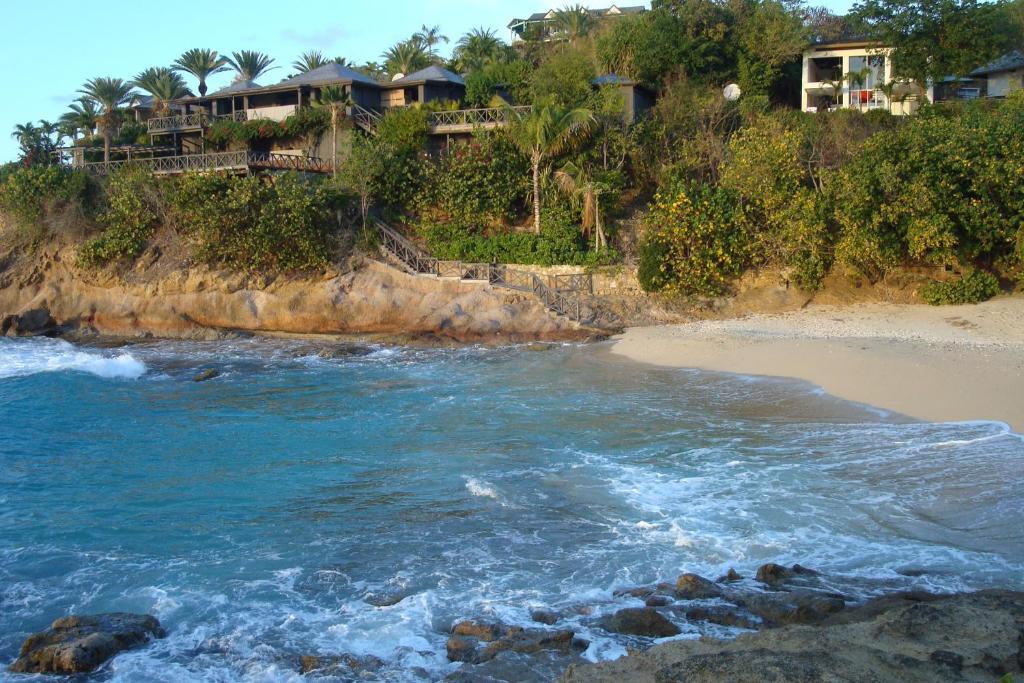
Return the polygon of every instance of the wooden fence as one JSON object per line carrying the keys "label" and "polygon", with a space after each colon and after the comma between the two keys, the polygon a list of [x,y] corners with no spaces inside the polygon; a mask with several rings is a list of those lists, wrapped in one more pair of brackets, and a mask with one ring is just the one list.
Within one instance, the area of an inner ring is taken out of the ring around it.
{"label": "wooden fence", "polygon": [[97,175],[106,175],[124,166],[132,165],[146,169],[155,175],[171,175],[193,172],[226,171],[231,172],[248,172],[256,170],[291,170],[304,172],[323,173],[331,173],[331,163],[319,158],[285,154],[244,151],[225,152],[124,160],[105,162],[88,162],[80,165],[84,170]]}
{"label": "wooden fence", "polygon": [[147,120],[147,129],[150,134],[155,134],[199,130],[219,120],[232,120],[242,122],[247,121],[247,113],[244,109],[227,115],[213,116],[204,111],[168,117],[160,117]]}
{"label": "wooden fence", "polygon": [[494,286],[532,293],[550,310],[578,322],[584,318],[583,295],[592,295],[593,289],[592,275],[588,273],[577,273],[544,277],[529,271],[514,269],[502,264],[488,263],[474,263],[440,260],[431,256],[381,221],[375,219],[373,223],[377,232],[384,255],[411,273],[486,282]]}

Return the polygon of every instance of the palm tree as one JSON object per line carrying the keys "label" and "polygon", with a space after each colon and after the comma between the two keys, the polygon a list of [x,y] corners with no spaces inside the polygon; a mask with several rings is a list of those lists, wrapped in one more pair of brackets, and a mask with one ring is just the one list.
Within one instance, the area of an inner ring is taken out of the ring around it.
{"label": "palm tree", "polygon": [[393,77],[398,74],[406,75],[425,68],[431,64],[432,60],[429,52],[421,41],[411,39],[399,43],[385,51],[381,56],[385,61],[384,68],[388,75]]}
{"label": "palm tree", "polygon": [[562,37],[574,42],[587,35],[595,28],[596,20],[589,10],[582,5],[567,6],[555,12],[554,21],[554,27],[557,34]]}
{"label": "palm tree", "polygon": [[95,101],[101,110],[97,122],[104,140],[104,161],[109,162],[110,158],[110,148],[113,132],[120,120],[121,114],[121,107],[129,102],[134,95],[131,84],[117,78],[100,77],[87,81],[78,92]]}
{"label": "palm tree", "polygon": [[505,46],[494,31],[481,27],[472,30],[460,38],[453,54],[453,59],[460,70],[466,72],[476,71],[493,62],[500,61],[505,52]]}
{"label": "palm tree", "polygon": [[386,77],[387,73],[383,65],[376,62],[368,62],[357,69],[375,80],[380,80]]}
{"label": "palm tree", "polygon": [[347,58],[339,56],[336,56],[330,61],[337,65],[346,66],[351,66]]}
{"label": "palm tree", "polygon": [[592,228],[595,235],[595,250],[599,251],[607,247],[600,210],[600,196],[608,191],[607,185],[596,180],[581,167],[569,161],[560,170],[555,173],[555,180],[561,189],[576,200],[582,211],[581,225],[584,236],[588,237]]}
{"label": "palm tree", "polygon": [[21,150],[22,158],[26,164],[30,164],[34,162],[40,145],[41,133],[40,129],[32,122],[28,122],[24,124],[17,124],[12,132],[12,136],[18,143]]}
{"label": "palm tree", "polygon": [[208,89],[206,81],[209,76],[229,70],[227,57],[219,55],[217,51],[201,48],[195,48],[187,51],[172,65],[174,70],[191,74],[198,79],[198,91],[201,96],[206,96]]}
{"label": "palm tree", "polygon": [[428,52],[433,55],[437,53],[434,47],[442,43],[448,44],[449,38],[441,33],[440,25],[429,28],[423,24],[420,31],[413,34],[412,39],[421,43],[425,46]]}
{"label": "palm tree", "polygon": [[267,72],[278,67],[271,66],[275,60],[267,55],[258,51],[243,50],[238,52],[233,52],[231,57],[227,58],[227,63],[236,73],[235,82],[248,81],[254,81]]}
{"label": "palm tree", "polygon": [[[89,137],[95,133],[99,112],[95,101],[86,97],[81,97],[69,106],[70,110],[60,117],[60,122],[74,131],[82,131],[84,137]],[[71,137],[75,137],[74,132]]]}
{"label": "palm tree", "polygon": [[332,164],[333,174],[337,177],[338,171],[337,146],[337,133],[339,120],[347,108],[352,106],[352,101],[348,94],[339,86],[326,86],[320,90],[319,99],[314,103],[314,107],[323,107],[328,109],[331,118],[332,140]]}
{"label": "palm tree", "polygon": [[530,159],[533,179],[533,195],[534,231],[539,234],[541,227],[541,169],[547,158],[566,152],[590,132],[595,121],[593,111],[581,108],[568,110],[554,105],[534,105],[528,113],[506,106],[506,115],[512,123],[509,130],[513,142],[520,151]]}
{"label": "palm tree", "polygon": [[193,95],[183,77],[177,72],[170,68],[164,67],[151,67],[137,74],[131,84],[149,93],[153,97],[152,106],[154,113],[159,115],[166,114],[170,109],[169,103],[174,100]]}
{"label": "palm tree", "polygon": [[326,59],[320,51],[311,50],[304,53],[296,61],[292,63],[292,67],[300,74],[306,73],[325,65],[330,64],[332,60]]}

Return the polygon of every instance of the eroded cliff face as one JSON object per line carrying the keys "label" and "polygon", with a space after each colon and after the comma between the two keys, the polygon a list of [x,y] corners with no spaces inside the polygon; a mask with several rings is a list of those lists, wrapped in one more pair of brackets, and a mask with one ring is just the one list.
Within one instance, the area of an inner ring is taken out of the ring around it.
{"label": "eroded cliff face", "polygon": [[92,271],[76,266],[73,247],[51,247],[33,253],[17,250],[0,255],[0,334],[34,333],[55,327],[64,332],[130,337],[213,338],[228,332],[323,334],[434,335],[461,342],[503,342],[581,339],[592,332],[552,314],[530,295],[479,284],[412,276],[369,259],[354,259],[351,268],[298,277],[256,277],[199,266],[169,263],[156,252],[144,255],[130,271]]}

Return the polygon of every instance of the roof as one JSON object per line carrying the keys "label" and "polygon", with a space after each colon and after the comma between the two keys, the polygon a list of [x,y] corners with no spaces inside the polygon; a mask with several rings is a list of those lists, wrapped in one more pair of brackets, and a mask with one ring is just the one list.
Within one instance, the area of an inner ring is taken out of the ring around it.
{"label": "roof", "polygon": [[[589,9],[588,11],[591,16],[597,18],[602,18],[606,16],[616,16],[622,14],[636,14],[647,11],[645,6],[638,6],[620,7],[613,5],[609,7],[601,9]],[[549,10],[545,12],[534,13],[525,19],[513,19],[508,26],[509,28],[526,23],[538,23],[551,20],[555,17],[556,10]]]}
{"label": "roof", "polygon": [[248,80],[242,80],[240,81],[235,81],[226,87],[207,95],[207,97],[213,97],[232,94],[233,93],[245,92],[262,88],[256,81]]}
{"label": "roof", "polygon": [[288,79],[271,87],[290,87],[304,85],[316,85],[335,82],[357,82],[375,86],[379,85],[375,80],[363,73],[356,70],[351,67],[333,62]]}
{"label": "roof", "polygon": [[969,73],[973,76],[981,76],[1006,71],[1010,71],[1024,69],[1024,53],[1015,50]]}
{"label": "roof", "polygon": [[438,65],[431,65],[431,66],[393,81],[389,84],[407,84],[431,81],[435,81],[452,83],[460,85],[465,85],[464,79],[453,72]]}

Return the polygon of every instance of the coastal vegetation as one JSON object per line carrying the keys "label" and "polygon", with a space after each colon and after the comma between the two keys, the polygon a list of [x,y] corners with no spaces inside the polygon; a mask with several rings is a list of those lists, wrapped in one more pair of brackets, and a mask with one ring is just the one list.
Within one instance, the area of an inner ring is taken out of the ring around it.
{"label": "coastal vegetation", "polygon": [[[98,182],[48,164],[64,136],[83,146],[102,146],[107,159],[112,145],[146,139],[123,113],[136,87],[150,94],[154,111],[190,91],[185,75],[205,94],[210,76],[233,70],[237,81],[255,80],[276,68],[275,58],[258,51],[187,50],[172,66],[143,69],[134,79],[92,78],[59,124],[23,124],[16,132],[23,159],[3,171],[0,207],[22,222],[42,221],[46,213],[79,201],[84,222],[93,232],[80,251],[83,262],[96,266],[137,257],[162,225],[179,230],[204,260],[247,270],[303,268],[323,265],[346,227],[364,226],[372,209],[401,224],[440,258],[537,264],[635,263],[644,289],[686,296],[720,296],[749,269],[778,269],[786,283],[813,292],[832,272],[873,283],[907,266],[923,268],[941,281],[921,291],[931,303],[981,300],[1021,280],[1024,267],[1024,98],[1018,92],[999,102],[926,103],[915,116],[894,116],[886,110],[801,113],[791,107],[799,87],[799,55],[813,41],[857,32],[895,45],[894,64],[902,77],[961,75],[1022,42],[1021,2],[864,0],[846,17],[806,5],[765,0],[660,0],[647,12],[601,21],[580,7],[563,7],[546,31],[509,45],[484,27],[453,40],[450,59],[440,53],[449,39],[434,25],[383,51],[381,62],[353,65],[375,79],[439,64],[466,75],[466,106],[507,107],[508,126],[437,148],[429,140],[429,114],[450,105],[433,103],[389,110],[367,137],[344,115],[352,103],[338,91],[280,122],[220,120],[211,124],[206,139],[216,150],[239,149],[259,140],[294,139],[308,142],[331,135],[334,173],[329,179],[184,178],[157,182],[127,171]],[[627,80],[658,95],[655,107],[636,122],[626,121],[620,83]],[[344,59],[309,49],[290,65],[299,74]],[[724,84],[737,83],[743,95],[735,102],[722,96]]]}

